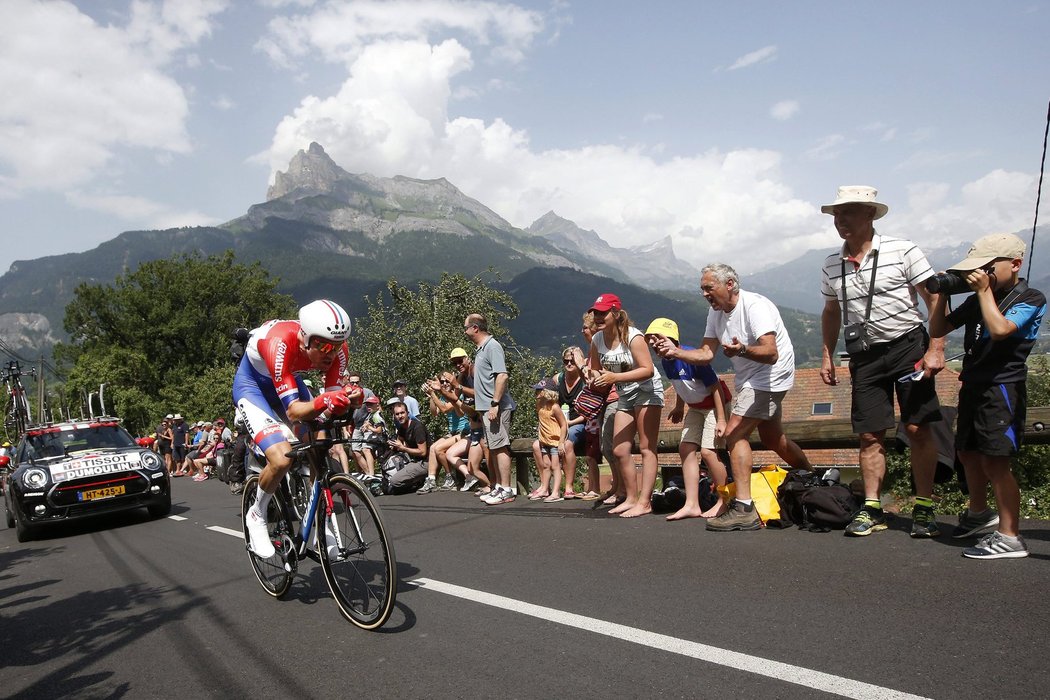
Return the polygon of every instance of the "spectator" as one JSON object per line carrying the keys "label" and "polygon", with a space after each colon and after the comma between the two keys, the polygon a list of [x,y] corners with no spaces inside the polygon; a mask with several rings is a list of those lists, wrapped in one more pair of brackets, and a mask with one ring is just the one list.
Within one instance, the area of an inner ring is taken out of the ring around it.
{"label": "spectator", "polygon": [[[559,450],[564,446],[568,429],[567,420],[560,406],[557,385],[551,380],[545,380],[534,385],[538,425],[539,438],[534,444],[534,454],[540,478],[539,487],[529,495],[530,500],[542,500],[548,503],[566,500],[561,494],[561,475]],[[567,482],[565,486],[566,491],[572,491],[572,484]],[[547,491],[549,478],[554,478],[549,491]]]}
{"label": "spectator", "polygon": [[[377,397],[372,390],[362,385],[360,373],[353,371],[348,371],[345,375],[346,387],[362,389],[364,399],[361,406],[355,409],[352,414],[352,423],[350,449],[358,469],[362,473],[370,475],[374,474],[374,450],[369,450],[371,454],[366,456],[364,452],[368,435],[362,428],[374,412],[368,406],[368,399]],[[370,461],[369,456],[373,457]],[[376,403],[378,407],[378,398]]]}
{"label": "spectator", "polygon": [[[963,550],[962,556],[975,559],[1024,558],[1029,551],[1019,532],[1020,490],[1010,468],[1011,457],[1018,452],[1023,437],[1027,404],[1026,384],[1027,368],[1026,361],[1038,337],[1040,325],[1047,309],[1044,293],[1031,288],[1019,276],[1026,245],[1014,234],[998,234],[981,238],[974,243],[965,259],[951,268],[964,276],[973,294],[953,311],[947,314],[947,295],[938,296],[931,314],[930,329],[934,339],[965,325],[963,367],[960,376],[959,410],[956,433],[957,454],[964,465],[970,500],[966,511],[959,515],[959,525],[952,537],[959,539],[989,532],[974,546]],[[990,481],[1000,513],[988,509],[987,488]]]}
{"label": "spectator", "polygon": [[[727,422],[722,383],[709,365],[692,365],[681,360],[663,359],[662,366],[665,374],[676,391],[676,403],[669,416],[672,423],[681,423],[685,417],[679,448],[687,501],[682,508],[667,517],[670,521],[695,517],[711,518],[722,514],[726,508],[721,500],[706,512],[702,510],[699,499],[699,484],[700,468],[697,451],[717,487],[727,484],[727,469],[714,450],[724,447],[724,436]],[[646,338],[653,346],[665,339],[689,352],[696,348],[680,344],[678,325],[672,319],[658,318],[651,323],[646,332]]]}
{"label": "spectator", "polygon": [[482,423],[490,457],[489,464],[497,476],[492,492],[482,497],[482,501],[489,505],[499,505],[511,502],[516,498],[516,487],[511,476],[510,437],[510,425],[516,405],[509,391],[509,377],[503,348],[488,331],[487,320],[483,314],[473,313],[464,318],[464,334],[476,345],[477,349],[473,365],[473,384],[476,408],[483,418]]}
{"label": "spectator", "polygon": [[192,476],[194,481],[201,481],[207,478],[204,468],[207,459],[211,454],[217,441],[214,437],[213,425],[210,421],[202,425],[192,448],[184,461],[184,467],[187,474]]}
{"label": "spectator", "polygon": [[198,474],[192,480],[199,482],[210,478],[212,468],[216,466],[218,450],[222,448],[223,443],[221,437],[224,427],[216,424],[211,427],[210,432],[202,438],[197,457],[193,459],[192,470]]}
{"label": "spectator", "polygon": [[173,414],[168,414],[162,421],[157,428],[157,450],[164,460],[165,468],[168,473],[177,476],[174,472],[177,465],[173,466],[172,446],[173,442],[172,428]]}
{"label": "spectator", "polygon": [[[643,334],[634,326],[616,294],[601,294],[590,309],[599,332],[594,334],[590,351],[590,367],[599,372],[593,383],[599,388],[615,385],[619,396],[614,419],[614,454],[625,490],[623,501],[609,512],[629,518],[651,513],[651,498],[658,469],[656,448],[663,401],[662,381],[656,372]],[[635,432],[638,436],[642,462],[642,478],[639,484],[632,452]]]}
{"label": "spectator", "polygon": [[393,405],[393,414],[395,434],[394,438],[388,441],[388,446],[397,453],[404,454],[408,460],[406,464],[389,477],[389,493],[405,493],[413,491],[420,487],[425,480],[427,473],[427,460],[430,440],[425,427],[418,419],[410,417],[404,403],[398,402]]}
{"label": "spectator", "polygon": [[[864,341],[865,347],[849,348],[852,404],[852,428],[860,437],[860,463],[865,495],[864,507],[846,528],[846,535],[865,536],[887,528],[881,504],[882,483],[886,473],[884,441],[886,430],[896,424],[893,401],[895,391],[900,408],[900,420],[908,437],[916,495],[911,534],[915,539],[939,536],[932,500],[938,452],[930,425],[942,418],[933,378],[944,366],[944,339],[929,340],[916,299],[920,295],[931,312],[936,299],[922,283],[934,273],[922,252],[910,241],[877,234],[873,222],[886,214],[889,208],[876,200],[877,190],[864,186],[840,186],[836,201],[820,209],[834,217],[834,225],[843,242],[842,248],[826,258],[822,272],[822,291],[825,302],[821,320],[823,343],[821,378],[828,385],[836,384],[835,350],[841,326]],[[922,368],[923,374],[918,381],[898,382],[899,378]]]}
{"label": "spectator", "polygon": [[[611,468],[611,488],[604,505],[616,505],[618,497],[621,502],[626,496],[620,480],[613,451],[613,426],[618,396],[614,385],[607,396],[605,405],[600,408],[596,415],[585,423],[585,452],[587,456],[589,489],[581,498],[585,500],[595,500],[601,498],[600,472],[598,465],[599,458],[603,456]],[[597,328],[592,314],[589,310],[582,318],[581,332],[589,349]],[[590,368],[581,351],[577,358],[584,380],[590,384],[599,372]]]}
{"label": "spectator", "polygon": [[244,486],[247,476],[247,451],[250,447],[248,442],[249,438],[246,427],[242,421],[238,419],[234,437],[233,450],[229,470],[230,492],[235,495],[243,493]]}
{"label": "spectator", "polygon": [[188,427],[181,414],[177,413],[173,417],[173,421],[171,425],[171,458],[176,472],[172,475],[177,476],[182,476],[186,474],[185,460],[188,450],[189,440]]}
{"label": "spectator", "polygon": [[449,361],[455,371],[443,373],[442,378],[448,381],[448,385],[442,384],[441,394],[449,401],[457,406],[467,420],[468,428],[467,439],[458,443],[445,454],[452,466],[464,474],[465,481],[461,491],[468,492],[477,487],[477,495],[482,496],[489,494],[494,479],[480,467],[484,461],[490,470],[494,468],[490,460],[486,459],[487,446],[484,440],[484,433],[481,416],[475,409],[475,393],[473,387],[473,362],[464,349],[457,347],[451,351]]}
{"label": "spectator", "polygon": [[556,375],[558,399],[561,406],[566,407],[568,428],[566,442],[563,448],[562,466],[565,471],[565,499],[576,498],[574,490],[576,458],[585,451],[585,418],[578,413],[574,403],[586,384],[583,379],[581,363],[585,362],[581,349],[577,346],[571,346],[562,351],[563,370]]}
{"label": "spectator", "polygon": [[380,446],[387,442],[386,423],[381,410],[381,402],[378,396],[373,395],[365,399],[361,409],[365,414],[360,430],[362,437],[359,445],[355,452],[355,458],[359,458],[358,464],[362,473],[368,476],[375,476],[375,468]]}
{"label": "spectator", "polygon": [[431,414],[435,416],[445,416],[449,431],[431,445],[428,457],[428,474],[424,483],[417,492],[421,494],[431,492],[438,489],[436,479],[439,468],[444,468],[446,475],[440,490],[455,490],[457,486],[453,468],[447,458],[447,451],[452,448],[469,433],[468,421],[454,401],[448,400],[442,393],[442,389],[451,389],[450,379],[436,377],[421,386],[427,397]]}
{"label": "spectator", "polygon": [[402,379],[397,379],[392,386],[392,391],[394,395],[388,402],[388,405],[392,405],[396,400],[404,403],[409,412],[410,418],[418,418],[420,414],[420,407],[418,401],[407,394],[407,382]]}
{"label": "spectator", "polygon": [[781,405],[787,391],[793,386],[794,372],[793,347],[776,306],[762,295],[741,290],[737,272],[728,265],[719,263],[705,266],[702,271],[701,292],[711,307],[701,347],[689,352],[665,338],[654,343],[654,349],[662,358],[682,360],[690,364],[710,364],[719,348],[731,361],[735,370],[736,396],[726,430],[726,438],[737,496],[724,513],[707,521],[706,529],[716,531],[749,530],[761,529],[762,523],[751,499],[750,482],[753,460],[749,439],[756,427],[764,447],[778,453],[792,468],[810,468],[809,461],[799,447],[783,434]]}

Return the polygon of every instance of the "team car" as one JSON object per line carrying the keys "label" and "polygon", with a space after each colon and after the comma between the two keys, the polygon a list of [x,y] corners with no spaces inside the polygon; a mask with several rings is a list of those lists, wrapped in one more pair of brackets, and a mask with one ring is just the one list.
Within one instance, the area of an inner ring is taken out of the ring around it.
{"label": "team car", "polygon": [[18,540],[24,542],[32,538],[40,529],[53,524],[100,514],[143,507],[154,517],[163,517],[171,512],[170,481],[161,456],[139,445],[116,418],[104,417],[29,427],[19,440],[5,481],[4,496],[7,526],[15,528]]}

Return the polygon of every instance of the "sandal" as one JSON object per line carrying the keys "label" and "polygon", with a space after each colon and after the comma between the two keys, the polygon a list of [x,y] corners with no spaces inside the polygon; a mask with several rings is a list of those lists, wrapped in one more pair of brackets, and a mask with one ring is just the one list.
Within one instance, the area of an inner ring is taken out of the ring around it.
{"label": "sandal", "polygon": [[564,500],[568,500],[578,498],[579,496],[574,492],[570,491],[566,491],[564,494]]}
{"label": "sandal", "polygon": [[565,499],[557,494],[552,494],[543,499],[543,503],[552,503],[564,501]]}
{"label": "sandal", "polygon": [[535,491],[529,494],[528,498],[533,501],[538,500],[542,500],[548,498],[550,494],[546,492],[541,492]]}
{"label": "sandal", "polygon": [[589,491],[576,497],[581,500],[591,501],[600,498],[600,494],[593,491]]}

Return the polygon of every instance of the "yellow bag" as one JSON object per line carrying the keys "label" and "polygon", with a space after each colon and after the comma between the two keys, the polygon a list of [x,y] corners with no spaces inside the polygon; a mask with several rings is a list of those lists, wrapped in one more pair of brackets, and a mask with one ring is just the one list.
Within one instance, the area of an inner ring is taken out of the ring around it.
{"label": "yellow bag", "polygon": [[[763,523],[771,520],[780,518],[780,507],[777,497],[778,488],[789,472],[778,465],[768,465],[752,472],[751,477],[751,494],[754,505]],[[735,497],[735,484],[731,483],[717,488],[726,504]]]}

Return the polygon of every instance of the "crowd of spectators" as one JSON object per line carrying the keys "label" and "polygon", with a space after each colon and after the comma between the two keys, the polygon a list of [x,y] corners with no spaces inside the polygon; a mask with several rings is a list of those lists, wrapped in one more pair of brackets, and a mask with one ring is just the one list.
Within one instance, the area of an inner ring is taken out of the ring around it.
{"label": "crowd of spectators", "polygon": [[[536,410],[538,434],[530,437],[539,482],[530,485],[529,500],[550,503],[568,500],[599,501],[608,514],[630,519],[650,514],[658,472],[657,450],[666,381],[676,390],[669,421],[683,425],[679,445],[686,498],[666,520],[705,519],[707,529],[720,532],[760,529],[763,525],[750,492],[753,433],[791,469],[812,469],[805,452],[783,431],[781,405],[794,383],[795,365],[793,345],[775,302],[743,287],[735,268],[720,262],[703,267],[698,289],[710,308],[704,329],[681,329],[673,318],[652,318],[644,333],[632,320],[618,294],[603,293],[585,310],[581,330],[585,345],[564,348],[559,371],[534,383],[530,409]],[[976,300],[953,312],[924,284],[935,274],[921,251],[912,242],[875,233],[873,222],[888,213],[873,187],[846,186],[822,211],[831,215],[843,245],[824,262],[820,286],[824,296],[822,380],[837,384],[835,351],[841,333],[850,356],[852,423],[857,435],[864,502],[844,532],[859,538],[887,528],[879,496],[886,468],[883,438],[895,421],[894,398],[910,445],[916,495],[911,537],[928,538],[940,535],[933,509],[933,470],[937,461],[929,426],[941,418],[933,378],[944,366],[944,333],[966,326],[968,355],[962,374],[979,382],[961,397],[959,448],[969,480],[978,485],[955,536],[985,536],[963,554],[974,559],[1027,556],[1017,529],[1018,489],[1009,469],[1010,458],[1019,449],[1024,417],[1024,364],[1045,310],[1045,298],[1017,277],[1025,245],[1013,235],[982,238],[956,268]],[[464,337],[475,348],[452,347],[447,365],[419,385],[422,407],[404,379],[393,382],[386,404],[352,372],[343,373],[345,385],[363,388],[363,402],[346,431],[350,449],[333,448],[332,459],[347,473],[382,482],[385,493],[473,492],[488,506],[514,503],[518,486],[511,474],[511,422],[518,405],[511,393],[505,351],[482,314],[471,313],[463,320]],[[172,475],[206,480],[220,451],[236,442],[222,418],[189,426],[179,414],[169,414],[157,429],[155,446]],[[733,365],[734,385],[731,389],[710,367],[719,353]],[[989,417],[1013,428],[1008,437],[988,434]],[[987,484],[991,483],[1004,518],[987,506]],[[610,486],[603,491],[599,463],[604,459],[611,472]],[[421,415],[424,409],[442,428],[431,436]],[[587,464],[577,488],[577,459]],[[695,347],[682,342],[683,335],[700,339]],[[929,331],[918,301],[925,302]],[[700,493],[700,483],[710,484],[711,493]]]}

